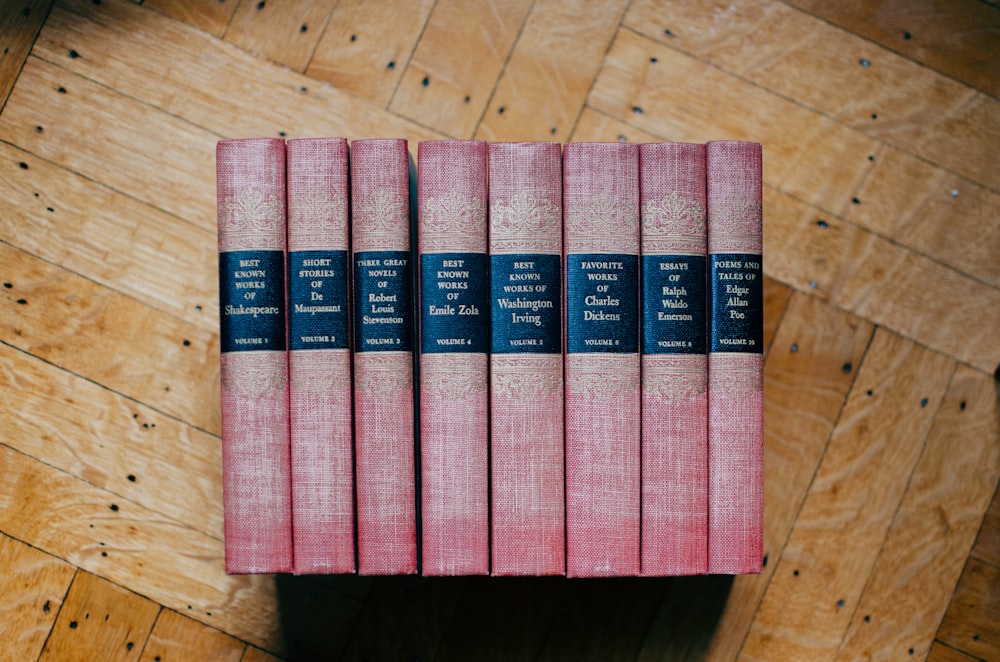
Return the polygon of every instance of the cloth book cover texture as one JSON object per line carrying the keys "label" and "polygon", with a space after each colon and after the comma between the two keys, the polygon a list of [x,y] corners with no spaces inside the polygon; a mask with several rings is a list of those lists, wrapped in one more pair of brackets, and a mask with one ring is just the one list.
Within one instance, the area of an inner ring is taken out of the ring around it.
{"label": "cloth book cover texture", "polygon": [[286,226],[285,143],[277,139],[221,140],[217,145],[217,204],[220,296],[220,358],[224,523],[226,570],[230,574],[254,574],[292,571],[292,525],[288,403],[285,268]]}
{"label": "cloth book cover texture", "polygon": [[291,139],[287,142],[289,339],[290,420],[292,467],[294,570],[297,574],[324,574],[355,571],[352,434],[351,373],[348,298],[348,147],[344,138]]}
{"label": "cloth book cover texture", "polygon": [[490,418],[490,450],[492,509],[492,573],[496,575],[549,575],[565,573],[563,376],[561,259],[562,251],[561,146],[557,143],[493,143],[489,145],[489,237],[491,293]]}
{"label": "cloth book cover texture", "polygon": [[354,286],[354,348],[355,446],[357,486],[358,572],[363,575],[410,574],[417,572],[414,407],[412,326],[413,322],[409,192],[409,165],[406,139],[354,140],[351,145],[351,186]]}
{"label": "cloth book cover texture", "polygon": [[677,575],[705,573],[707,569],[708,489],[706,310],[706,190],[704,145],[685,143],[640,144],[640,192],[642,275],[642,530],[641,571],[643,575]]}
{"label": "cloth book cover texture", "polygon": [[487,243],[487,144],[481,141],[422,141],[418,148],[418,225],[420,316],[420,354],[419,369],[422,548],[423,575],[454,575],[487,574],[489,570],[488,455],[488,359],[489,313]]}
{"label": "cloth book cover texture", "polygon": [[638,251],[639,246],[638,146],[625,143],[574,143],[564,147],[564,236],[566,287],[566,356],[565,375],[567,575],[580,577],[591,576],[638,575],[640,570],[640,391]]}
{"label": "cloth book cover texture", "polygon": [[706,152],[710,308],[709,369],[709,573],[756,573],[762,570],[763,540],[763,301],[761,261],[762,247],[762,152],[760,144],[734,141],[708,142]]}

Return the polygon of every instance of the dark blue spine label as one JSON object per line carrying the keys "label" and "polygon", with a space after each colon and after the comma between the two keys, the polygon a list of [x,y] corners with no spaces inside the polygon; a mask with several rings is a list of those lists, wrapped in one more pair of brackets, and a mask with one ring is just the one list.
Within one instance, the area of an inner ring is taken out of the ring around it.
{"label": "dark blue spine label", "polygon": [[491,294],[491,348],[493,353],[561,353],[561,260],[559,255],[526,254],[512,255],[491,255],[490,262]]}
{"label": "dark blue spine label", "polygon": [[488,351],[489,315],[488,263],[487,256],[481,253],[436,253],[421,255],[421,351],[425,353],[484,353]]}
{"label": "dark blue spine label", "polygon": [[639,299],[638,276],[638,256],[623,254],[569,254],[567,258],[566,308],[567,322],[567,352],[572,353],[634,353],[638,351]]}
{"label": "dark blue spine label", "polygon": [[284,257],[284,251],[257,250],[224,252],[219,254],[220,312],[220,348],[222,353],[253,350],[284,351],[286,347],[286,323]]}
{"label": "dark blue spine label", "polygon": [[723,352],[763,353],[763,296],[761,256],[744,254],[712,254],[711,259],[710,285],[711,291],[711,308],[710,315],[711,339],[710,352]]}
{"label": "dark blue spine label", "polygon": [[368,251],[354,253],[354,287],[355,305],[354,316],[355,350],[359,352],[376,351],[412,351],[412,272],[409,251]]}
{"label": "dark blue spine label", "polygon": [[706,256],[683,256],[655,255],[642,257],[643,325],[643,354],[705,354],[707,342],[706,285]]}
{"label": "dark blue spine label", "polygon": [[333,251],[297,251],[289,253],[289,303],[291,310],[289,321],[290,348],[294,350],[307,349],[348,349],[348,304],[347,254],[345,250]]}

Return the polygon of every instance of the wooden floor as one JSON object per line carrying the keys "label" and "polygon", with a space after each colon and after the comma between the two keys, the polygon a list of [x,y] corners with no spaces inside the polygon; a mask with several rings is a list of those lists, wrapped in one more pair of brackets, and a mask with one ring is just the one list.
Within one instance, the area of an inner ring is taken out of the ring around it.
{"label": "wooden floor", "polygon": [[[980,0],[751,0],[657,3],[652,0],[407,0],[145,0],[5,0],[0,5],[0,532],[0,654],[3,660],[244,660],[302,659],[437,660],[525,659],[1000,660],[1000,414],[996,376],[1000,344],[1000,7]],[[218,390],[218,323],[213,146],[220,137],[376,136],[431,137],[589,141],[757,139],[765,149],[766,397],[766,567],[760,576],[630,580],[227,577],[223,571]]]}

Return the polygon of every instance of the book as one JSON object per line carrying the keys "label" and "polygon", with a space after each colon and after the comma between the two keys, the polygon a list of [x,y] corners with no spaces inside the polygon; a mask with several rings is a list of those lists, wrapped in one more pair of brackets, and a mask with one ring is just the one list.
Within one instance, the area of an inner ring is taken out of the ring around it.
{"label": "book", "polygon": [[705,146],[698,143],[654,143],[639,145],[642,276],[642,346],[641,369],[642,415],[642,491],[641,574],[658,576],[699,574],[707,571],[708,503],[708,480],[706,312],[706,199]]}
{"label": "book", "polygon": [[561,146],[554,142],[531,143],[490,143],[489,148],[489,229],[491,329],[490,379],[490,451],[492,510],[492,575],[565,575],[563,375],[561,258],[562,254]]}
{"label": "book", "polygon": [[348,297],[348,146],[344,138],[291,139],[287,143],[288,244],[290,431],[291,436],[294,570],[296,574],[350,573],[355,570],[352,432],[351,368]]}
{"label": "book", "polygon": [[453,575],[488,574],[489,568],[488,453],[488,386],[487,365],[489,314],[487,243],[487,143],[480,141],[443,140],[420,142],[418,148],[418,215],[420,356],[419,363],[419,425],[420,443],[422,571],[424,575]]}
{"label": "book", "polygon": [[354,140],[351,145],[351,180],[354,298],[354,382],[358,549],[358,570],[361,575],[412,574],[417,571],[414,412],[412,275],[407,141],[402,139]]}
{"label": "book", "polygon": [[734,141],[717,141],[706,144],[706,161],[710,310],[708,422],[709,446],[709,572],[729,574],[756,573],[762,571],[763,543],[763,335],[762,240],[762,149],[759,143]]}
{"label": "book", "polygon": [[570,143],[563,149],[566,346],[565,377],[567,575],[575,577],[637,575],[640,570],[640,374],[639,341],[639,217],[638,146],[625,143]]}
{"label": "book", "polygon": [[292,570],[292,529],[285,273],[286,219],[285,141],[277,139],[238,139],[218,141],[216,151],[220,310],[220,394],[223,476],[225,568],[229,574],[288,573]]}

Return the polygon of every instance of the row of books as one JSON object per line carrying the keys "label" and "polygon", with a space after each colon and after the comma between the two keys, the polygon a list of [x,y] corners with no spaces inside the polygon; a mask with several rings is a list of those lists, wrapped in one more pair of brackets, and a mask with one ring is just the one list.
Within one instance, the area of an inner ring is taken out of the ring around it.
{"label": "row of books", "polygon": [[222,419],[226,568],[231,573],[467,574],[604,576],[759,573],[762,564],[763,500],[762,270],[761,147],[756,143],[495,143],[455,140],[421,142],[418,147],[415,234],[410,212],[410,167],[405,139],[225,139],[217,144]]}

